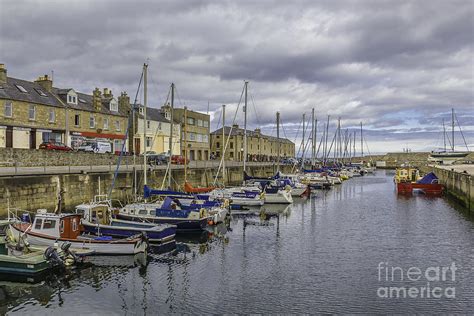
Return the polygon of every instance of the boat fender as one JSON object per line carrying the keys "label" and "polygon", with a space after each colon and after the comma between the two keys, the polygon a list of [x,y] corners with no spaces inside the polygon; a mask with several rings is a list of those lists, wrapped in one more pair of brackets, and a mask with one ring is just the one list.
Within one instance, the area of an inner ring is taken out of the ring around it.
{"label": "boat fender", "polygon": [[291,186],[287,185],[285,187],[286,192],[290,192],[291,190]]}
{"label": "boat fender", "polygon": [[224,206],[224,208],[228,208],[230,204],[229,200],[227,199],[225,199],[223,204]]}
{"label": "boat fender", "polygon": [[204,218],[205,216],[205,212],[204,208],[201,208],[199,212],[200,218]]}

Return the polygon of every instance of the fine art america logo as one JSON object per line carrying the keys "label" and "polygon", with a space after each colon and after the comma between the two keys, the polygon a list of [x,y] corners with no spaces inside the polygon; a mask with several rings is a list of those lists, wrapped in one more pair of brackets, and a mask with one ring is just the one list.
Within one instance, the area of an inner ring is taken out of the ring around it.
{"label": "fine art america logo", "polygon": [[[455,287],[446,285],[452,284],[456,279],[456,272],[457,268],[454,262],[447,266],[433,266],[425,268],[416,267],[416,266],[402,268],[398,266],[390,266],[387,261],[378,263],[378,281],[383,285],[389,286],[380,286],[377,290],[378,297],[383,298],[395,299],[400,298],[455,298]],[[395,284],[398,286],[393,286]]]}

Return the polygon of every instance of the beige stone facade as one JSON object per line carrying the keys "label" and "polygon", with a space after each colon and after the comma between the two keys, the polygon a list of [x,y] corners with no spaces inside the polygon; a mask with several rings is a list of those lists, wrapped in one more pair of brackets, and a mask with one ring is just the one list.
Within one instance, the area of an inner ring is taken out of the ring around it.
{"label": "beige stone facade", "polygon": [[34,82],[7,77],[7,71],[4,65],[0,63],[0,147],[23,148],[37,149],[41,143],[50,141],[61,142],[73,147],[84,140],[101,138],[111,142],[113,150],[117,151],[121,149],[128,126],[128,112],[130,106],[128,96],[123,92],[118,99],[113,97],[111,90],[105,89],[103,94],[96,88],[92,95],[77,92],[72,89],[60,89],[53,87],[53,82],[47,75],[40,77]]}
{"label": "beige stone facade", "polygon": [[[278,148],[280,145],[280,157],[282,158],[295,156],[295,144],[287,139],[283,138],[278,139],[274,137],[262,134],[258,128],[253,131],[247,130],[247,161],[276,161],[278,156]],[[224,150],[225,144],[228,141],[225,157],[226,160],[243,161],[244,135],[244,130],[238,127],[238,125],[234,125],[231,133],[231,127],[225,127],[225,141],[223,141],[223,135],[222,128],[211,133],[211,154],[217,158],[220,158]]]}
{"label": "beige stone facade", "polygon": [[[190,160],[209,160],[210,154],[210,116],[206,114],[190,110],[186,108],[175,108],[173,112],[173,119],[179,123],[181,127],[180,143],[181,151],[181,155],[186,156]],[[162,108],[165,112],[171,110],[167,105]]]}

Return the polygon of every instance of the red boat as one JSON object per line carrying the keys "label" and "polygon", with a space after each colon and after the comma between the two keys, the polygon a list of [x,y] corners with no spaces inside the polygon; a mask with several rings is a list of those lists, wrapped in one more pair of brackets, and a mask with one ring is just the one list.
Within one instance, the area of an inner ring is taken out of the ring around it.
{"label": "red boat", "polygon": [[401,182],[397,183],[397,190],[399,194],[411,194],[414,190],[419,191],[427,195],[442,195],[445,189],[444,185],[438,183],[438,179],[435,174],[431,172],[426,175],[418,181],[414,182]]}

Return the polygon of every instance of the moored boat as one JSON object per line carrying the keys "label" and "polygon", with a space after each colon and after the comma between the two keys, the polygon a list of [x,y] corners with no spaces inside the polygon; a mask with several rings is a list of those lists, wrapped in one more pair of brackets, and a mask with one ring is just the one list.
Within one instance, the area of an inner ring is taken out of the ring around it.
{"label": "moored boat", "polygon": [[177,226],[177,232],[184,232],[202,230],[207,226],[208,216],[205,209],[196,210],[192,209],[185,210],[180,208],[171,198],[166,197],[163,202],[153,203],[135,203],[129,204],[120,209],[116,217],[120,219],[139,222],[157,223],[161,224],[163,223],[175,225]]}
{"label": "moored boat", "polygon": [[168,224],[150,224],[116,219],[112,217],[112,210],[108,201],[96,201],[91,203],[78,205],[75,209],[76,214],[82,214],[81,223],[86,233],[102,236],[110,236],[120,238],[125,238],[134,236],[138,234],[144,233],[150,242],[155,243],[164,243],[174,239],[176,232],[176,226]]}
{"label": "moored boat", "polygon": [[46,210],[39,210],[36,215],[33,223],[23,222],[15,222],[9,225],[16,239],[26,235],[30,244],[41,246],[55,246],[56,243],[60,245],[64,243],[70,243],[72,248],[89,250],[96,254],[125,255],[146,252],[148,245],[146,238],[143,234],[121,239],[113,239],[112,237],[104,236],[100,237],[87,235],[83,234],[83,228],[81,224],[81,215],[77,214],[59,214],[47,213]]}

